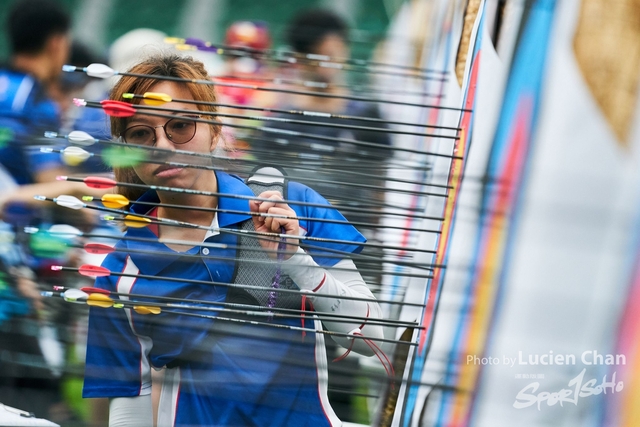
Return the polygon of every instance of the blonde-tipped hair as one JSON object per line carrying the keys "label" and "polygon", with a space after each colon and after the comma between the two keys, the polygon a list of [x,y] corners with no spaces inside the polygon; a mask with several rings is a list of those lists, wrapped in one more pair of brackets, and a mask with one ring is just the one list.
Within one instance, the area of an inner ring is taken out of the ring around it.
{"label": "blonde-tipped hair", "polygon": [[[132,73],[150,75],[175,77],[192,80],[210,80],[203,63],[189,57],[173,55],[160,55],[151,57],[133,66],[128,72]],[[157,84],[159,80],[146,77],[123,76],[113,88],[110,94],[110,99],[119,101],[123,101],[122,95],[126,93],[143,94],[150,91],[153,86]],[[211,104],[216,103],[216,96],[214,86],[194,83],[175,83],[186,86],[195,101],[202,101]],[[131,166],[124,168],[114,168],[116,180],[121,182],[143,184]],[[127,118],[111,117],[111,135],[116,138],[121,136],[131,119]],[[144,193],[144,189],[124,187],[118,187],[118,192],[131,200],[136,200]],[[211,125],[213,138],[220,139],[221,134],[220,125]],[[212,105],[197,105],[199,110],[214,113],[218,110]],[[130,101],[136,105],[141,102],[140,98],[135,98]]]}

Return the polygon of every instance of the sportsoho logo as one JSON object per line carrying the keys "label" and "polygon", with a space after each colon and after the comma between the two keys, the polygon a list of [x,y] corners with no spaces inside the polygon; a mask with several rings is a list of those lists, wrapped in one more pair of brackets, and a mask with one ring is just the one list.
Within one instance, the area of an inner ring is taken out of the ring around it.
{"label": "sportsoho logo", "polygon": [[[580,399],[601,394],[613,394],[623,391],[624,383],[616,380],[616,372],[612,373],[609,381],[606,374],[600,379],[594,378],[586,380],[586,367],[579,374],[568,382],[567,387],[556,391],[540,391],[540,382],[532,382],[520,390],[516,396],[513,406],[519,410],[536,404],[539,411],[545,402],[547,406],[570,404],[577,405]],[[603,355],[594,350],[588,350],[580,354],[578,359],[575,354],[553,354],[553,352],[539,355],[530,355],[525,358],[520,351],[517,360],[512,365],[516,364],[525,366],[540,365],[575,365],[577,360],[588,366],[599,365],[626,365],[626,356],[619,354],[613,355],[609,354]]]}

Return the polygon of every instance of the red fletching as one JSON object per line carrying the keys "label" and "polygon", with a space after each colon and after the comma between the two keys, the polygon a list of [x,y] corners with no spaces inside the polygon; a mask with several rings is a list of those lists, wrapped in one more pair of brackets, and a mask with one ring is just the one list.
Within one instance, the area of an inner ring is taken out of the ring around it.
{"label": "red fletching", "polygon": [[104,100],[100,102],[104,111],[109,115],[115,117],[131,117],[136,113],[136,109],[130,104],[125,102],[120,101],[108,100]]}
{"label": "red fletching", "polygon": [[96,243],[85,243],[84,248],[87,253],[94,254],[99,254],[99,255],[112,253],[115,249],[111,246],[106,244]]}
{"label": "red fletching", "polygon": [[93,287],[82,287],[80,290],[84,292],[89,294],[94,293],[98,293],[106,295],[110,295],[110,291],[104,289]]}
{"label": "red fletching", "polygon": [[81,266],[78,270],[80,274],[91,277],[103,277],[108,276],[111,274],[109,270],[101,266],[91,265],[86,264]]}
{"label": "red fletching", "polygon": [[117,182],[111,179],[103,177],[86,177],[83,181],[86,185],[92,188],[103,189],[111,188],[116,186]]}

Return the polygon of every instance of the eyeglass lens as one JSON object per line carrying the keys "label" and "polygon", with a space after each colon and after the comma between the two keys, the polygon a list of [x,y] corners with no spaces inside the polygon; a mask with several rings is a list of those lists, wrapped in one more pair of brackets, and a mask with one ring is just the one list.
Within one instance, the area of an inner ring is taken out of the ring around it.
{"label": "eyeglass lens", "polygon": [[[194,136],[196,132],[196,122],[187,118],[177,117],[168,121],[163,127],[168,139],[175,144],[183,144],[191,140]],[[123,137],[126,143],[137,145],[153,146],[156,141],[156,131],[153,127],[145,125],[136,125],[125,130]]]}

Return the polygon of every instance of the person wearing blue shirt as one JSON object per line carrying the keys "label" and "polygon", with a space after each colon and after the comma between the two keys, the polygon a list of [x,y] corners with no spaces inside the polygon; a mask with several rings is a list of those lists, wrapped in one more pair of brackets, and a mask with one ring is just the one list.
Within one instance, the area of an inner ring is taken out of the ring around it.
{"label": "person wearing blue shirt", "polygon": [[[381,310],[348,254],[358,253],[366,239],[316,191],[264,169],[247,181],[213,168],[176,166],[199,158],[173,153],[170,164],[141,163],[131,168],[115,168],[117,181],[144,185],[139,187],[121,186],[119,192],[135,202],[133,212],[157,218],[148,228],[131,227],[102,265],[118,275],[97,278],[95,286],[119,294],[121,299],[169,297],[197,302],[196,310],[179,309],[181,303],[154,316],[128,308],[116,309],[91,308],[83,396],[110,398],[110,426],[152,426],[153,420],[151,392],[153,368],[165,370],[158,410],[158,426],[342,426],[327,398],[327,360],[322,329],[335,333],[330,336],[347,350],[370,356],[377,353],[373,340],[383,338],[382,327],[368,322],[381,316]],[[129,118],[111,118],[112,134],[128,144],[173,151],[177,149],[203,154],[213,152],[220,143],[220,126],[193,121],[215,111],[215,92],[212,86],[123,76],[115,86],[109,98],[120,101],[123,93],[162,92],[177,100],[196,100],[199,104],[171,101],[162,107],[181,111],[170,118],[137,114]],[[132,73],[192,79],[208,79],[204,65],[190,58],[172,56],[154,56],[132,67]],[[259,317],[260,325],[247,312],[230,314],[205,303],[229,303],[257,309],[309,309],[338,316],[323,322],[308,312],[304,324],[306,335],[300,330],[301,318]],[[279,233],[292,237],[256,239],[252,233]],[[145,185],[171,187],[178,191],[143,191]],[[166,220],[187,222],[200,227],[175,227]],[[340,315],[354,316],[358,322],[346,322]],[[290,293],[269,291],[276,284]]]}
{"label": "person wearing blue shirt", "polygon": [[0,162],[19,184],[54,181],[57,175],[64,174],[64,169],[58,155],[53,153],[41,153],[34,143],[35,138],[42,137],[45,130],[57,131],[60,126],[57,105],[47,96],[47,88],[60,74],[68,55],[70,43],[70,17],[60,4],[52,0],[18,0],[12,7],[9,13],[6,25],[11,52],[9,63],[0,69]]}

